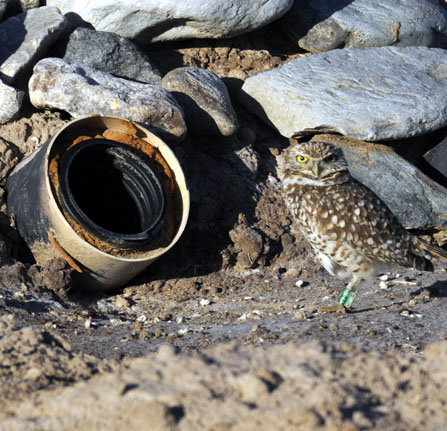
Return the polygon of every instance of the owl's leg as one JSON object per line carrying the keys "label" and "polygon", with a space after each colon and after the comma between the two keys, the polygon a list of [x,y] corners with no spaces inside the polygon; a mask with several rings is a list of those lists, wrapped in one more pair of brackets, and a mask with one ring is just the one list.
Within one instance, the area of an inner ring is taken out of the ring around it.
{"label": "owl's leg", "polygon": [[347,285],[345,290],[341,296],[338,302],[340,304],[347,308],[351,308],[351,307],[356,295],[353,289],[359,280],[358,278],[354,277],[353,277]]}
{"label": "owl's leg", "polygon": [[352,311],[351,307],[356,295],[353,289],[360,279],[355,277],[352,277],[345,289],[339,300],[336,304],[329,306],[322,307],[318,308],[317,312],[327,312],[346,313]]}

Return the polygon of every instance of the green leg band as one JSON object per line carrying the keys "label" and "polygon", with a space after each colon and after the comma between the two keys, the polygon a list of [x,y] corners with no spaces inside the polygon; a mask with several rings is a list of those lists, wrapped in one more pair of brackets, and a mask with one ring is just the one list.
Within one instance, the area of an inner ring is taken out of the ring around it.
{"label": "green leg band", "polygon": [[356,296],[355,292],[350,291],[352,290],[346,289],[345,289],[338,302],[342,305],[346,306],[347,307],[351,307],[352,303],[353,303]]}

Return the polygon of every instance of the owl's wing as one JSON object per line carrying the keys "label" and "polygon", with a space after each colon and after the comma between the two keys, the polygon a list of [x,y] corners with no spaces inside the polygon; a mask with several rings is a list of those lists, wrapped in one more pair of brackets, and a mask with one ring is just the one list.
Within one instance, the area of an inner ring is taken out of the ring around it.
{"label": "owl's wing", "polygon": [[319,230],[330,239],[344,244],[359,253],[364,254],[372,259],[404,266],[410,266],[425,269],[425,260],[424,253],[415,246],[413,238],[402,226],[384,202],[367,187],[355,181],[331,187],[331,197],[326,194],[318,219]]}

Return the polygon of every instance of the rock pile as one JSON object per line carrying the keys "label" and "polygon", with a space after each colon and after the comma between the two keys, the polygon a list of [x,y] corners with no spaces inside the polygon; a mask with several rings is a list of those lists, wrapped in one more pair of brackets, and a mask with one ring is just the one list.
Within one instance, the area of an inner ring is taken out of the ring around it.
{"label": "rock pile", "polygon": [[[238,95],[243,105],[286,137],[300,137],[325,132],[333,132],[360,140],[346,152],[352,160],[363,160],[360,155],[366,146],[362,141],[386,142],[391,147],[400,140],[428,134],[443,129],[447,123],[447,10],[434,0],[389,0],[374,4],[365,0],[333,1],[277,0],[204,2],[195,0],[184,2],[145,0],[137,4],[104,0],[98,2],[48,0],[45,6],[33,8],[28,2],[21,2],[23,13],[8,17],[8,1],[0,3],[0,13],[7,17],[0,25],[0,107],[0,123],[8,122],[19,114],[25,97],[37,108],[62,110],[74,117],[94,114],[119,116],[143,123],[165,136],[180,140],[188,133],[229,136],[238,132],[239,122],[230,95],[223,80],[227,76],[196,67],[165,68],[163,64],[155,65],[144,51],[149,44],[196,38],[223,38],[246,33],[275,21],[300,48],[315,54],[301,56],[277,68],[259,73],[246,79]],[[395,202],[408,202],[411,196],[418,196],[418,208],[430,208],[430,211],[396,210],[401,221],[411,227],[447,227],[443,202],[446,191],[414,167],[391,151],[384,157],[392,166],[399,166],[399,172],[409,172],[408,178],[398,178],[390,168],[379,174],[383,182],[371,181],[368,177],[376,175],[381,164],[365,158],[362,168],[353,169],[360,180],[366,183],[395,209]],[[427,156],[423,162],[437,172],[437,177],[447,181],[435,158]],[[433,148],[424,141],[419,150],[422,160],[423,148]],[[409,182],[409,178],[417,178],[417,185]]]}

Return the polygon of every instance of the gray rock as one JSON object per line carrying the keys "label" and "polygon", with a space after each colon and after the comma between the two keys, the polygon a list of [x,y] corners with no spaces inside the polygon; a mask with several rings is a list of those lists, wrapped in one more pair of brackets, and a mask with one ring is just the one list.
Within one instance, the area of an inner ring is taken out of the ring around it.
{"label": "gray rock", "polygon": [[0,19],[2,18],[5,11],[8,5],[9,1],[10,0],[0,0]]}
{"label": "gray rock", "polygon": [[68,112],[74,117],[80,117],[94,114],[119,116],[148,125],[177,138],[183,137],[187,132],[182,110],[169,92],[163,88],[157,85],[139,83],[127,80],[84,66],[75,65],[65,60],[57,58],[47,58],[40,61],[34,68],[34,72],[29,82],[29,91],[31,103],[38,108],[57,108]]}
{"label": "gray rock", "polygon": [[348,163],[351,175],[374,191],[388,206],[404,226],[408,228],[426,228],[435,227],[444,230],[447,226],[447,190],[443,187],[429,178],[413,165],[398,155],[389,147],[383,145],[370,143],[334,135],[317,135],[311,140],[326,140],[342,147]]}
{"label": "gray rock", "polygon": [[161,74],[145,55],[128,39],[110,32],[98,32],[94,30],[80,27],[71,34],[67,45],[65,51],[64,59],[76,64],[88,66],[104,72],[110,73],[116,76],[150,84],[158,84],[161,79]]}
{"label": "gray rock", "polygon": [[447,179],[447,138],[444,138],[440,143],[426,153],[423,157],[428,162],[430,166],[434,168],[439,172]]}
{"label": "gray rock", "polygon": [[134,2],[123,0],[47,0],[47,5],[57,6],[63,13],[74,12],[93,25],[96,30],[113,32],[129,38],[137,40],[142,43],[194,38],[211,38],[230,37],[254,30],[280,17],[289,10],[294,0],[246,0],[242,1],[226,0],[214,1],[192,0],[187,1],[169,0],[145,0]]}
{"label": "gray rock", "polygon": [[40,0],[19,0],[20,5],[22,10],[25,11],[35,8],[38,8],[40,4]]}
{"label": "gray rock", "polygon": [[415,136],[443,127],[447,124],[447,50],[422,47],[380,47],[359,49],[355,48],[330,51],[292,60],[280,68],[256,74],[246,80],[242,88],[241,98],[247,107],[273,126],[285,137],[299,136],[316,131],[333,131],[355,138],[372,141],[384,140]]}
{"label": "gray rock", "polygon": [[0,81],[0,124],[3,124],[14,119],[19,112],[23,101],[24,93],[14,88],[7,85]]}
{"label": "gray rock", "polygon": [[383,0],[379,2],[367,0],[296,0],[292,8],[284,18],[283,24],[286,31],[293,41],[297,42],[300,47],[314,53],[339,48],[397,45],[402,46],[408,46],[419,45],[433,47],[447,47],[447,12],[434,0]]}
{"label": "gray rock", "polygon": [[65,29],[66,23],[65,17],[61,14],[57,8],[51,7],[40,7],[42,8],[33,9],[10,18],[0,24],[0,76],[4,82],[10,84],[22,77],[22,73],[30,73],[33,66],[47,51],[51,45],[55,42]]}
{"label": "gray rock", "polygon": [[207,70],[193,67],[181,67],[173,70],[164,76],[161,85],[172,93],[182,107],[184,111],[187,123],[188,129],[194,133],[201,134],[220,134],[226,136],[231,135],[237,131],[238,127],[238,122],[236,114],[232,106],[229,94],[225,85],[221,79],[212,72]]}

